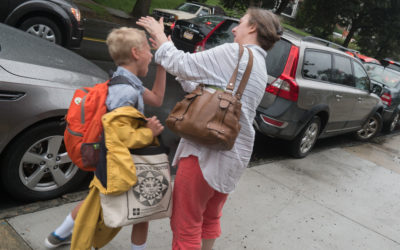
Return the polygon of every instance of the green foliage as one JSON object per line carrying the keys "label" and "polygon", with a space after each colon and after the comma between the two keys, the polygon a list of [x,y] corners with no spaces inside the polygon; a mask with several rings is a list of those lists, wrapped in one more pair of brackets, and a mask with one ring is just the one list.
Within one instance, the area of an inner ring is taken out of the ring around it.
{"label": "green foliage", "polygon": [[93,1],[101,5],[112,8],[117,9],[124,11],[128,13],[132,10],[133,7],[136,2],[136,0],[95,0]]}
{"label": "green foliage", "polygon": [[293,32],[302,36],[310,36],[311,34],[306,32],[291,25],[287,23],[281,22],[281,24],[284,28]]}
{"label": "green foliage", "polygon": [[[126,12],[129,13],[131,12],[136,2],[136,0],[94,0],[96,3],[112,8],[121,10]],[[174,9],[175,8],[181,4],[185,2],[185,0],[151,0],[151,6],[149,15],[150,14],[151,14],[153,9],[156,8]]]}
{"label": "green foliage", "polygon": [[[351,27],[347,39],[342,42],[343,45],[355,48],[363,53],[377,58],[392,57],[400,54],[400,48],[397,43],[400,39],[400,1],[396,0],[337,0],[333,1],[327,0],[304,0],[299,9],[296,19],[297,27],[304,28],[314,35],[322,38],[329,39],[337,24]],[[356,39],[356,44],[349,43],[354,36]]]}

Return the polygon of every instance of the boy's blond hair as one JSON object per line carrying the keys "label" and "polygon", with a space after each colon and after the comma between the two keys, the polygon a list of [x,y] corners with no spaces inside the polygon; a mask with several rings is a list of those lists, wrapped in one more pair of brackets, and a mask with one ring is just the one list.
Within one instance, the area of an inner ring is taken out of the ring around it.
{"label": "boy's blond hair", "polygon": [[127,64],[132,61],[132,57],[131,48],[141,49],[144,43],[147,42],[145,32],[141,30],[135,28],[121,27],[122,28],[113,29],[107,37],[106,44],[107,44],[109,53],[115,64],[119,66]]}

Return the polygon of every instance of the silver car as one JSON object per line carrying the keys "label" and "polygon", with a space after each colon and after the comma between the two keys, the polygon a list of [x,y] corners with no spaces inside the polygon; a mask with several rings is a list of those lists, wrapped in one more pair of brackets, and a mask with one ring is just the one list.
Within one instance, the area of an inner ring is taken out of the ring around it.
{"label": "silver car", "polygon": [[297,158],[305,157],[311,150],[318,138],[353,132],[358,140],[369,140],[380,132],[382,125],[382,116],[383,104],[379,97],[372,92],[370,80],[360,61],[336,48],[331,48],[332,43],[328,42],[328,46],[319,44],[321,39],[308,37],[299,39],[286,33],[267,54],[267,67],[269,76],[267,88],[262,101],[257,109],[257,114],[254,124],[258,131],[269,136],[288,140],[290,153]]}
{"label": "silver car", "polygon": [[108,74],[92,63],[78,55],[59,46],[6,25],[0,24],[0,158],[0,164],[1,182],[8,193],[18,199],[26,201],[42,200],[56,197],[77,187],[87,173],[82,172],[72,163],[67,154],[63,142],[64,123],[63,119],[66,113],[75,89],[100,83],[108,79]]}

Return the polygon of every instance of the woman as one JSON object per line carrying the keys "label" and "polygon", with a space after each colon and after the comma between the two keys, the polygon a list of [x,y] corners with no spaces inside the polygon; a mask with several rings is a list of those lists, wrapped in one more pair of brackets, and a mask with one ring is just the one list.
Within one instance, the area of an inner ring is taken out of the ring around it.
{"label": "woman", "polygon": [[[255,134],[252,123],[256,113],[256,109],[264,94],[267,81],[267,74],[265,60],[267,52],[280,38],[282,31],[278,18],[269,11],[255,8],[250,8],[240,20],[239,25],[232,30],[234,37],[234,43],[225,44],[203,52],[192,54],[177,50],[164,34],[162,19],[159,23],[151,17],[143,17],[136,22],[149,32],[154,46],[158,48],[154,60],[161,65],[170,73],[176,76],[185,91],[190,92],[200,83],[225,89],[239,58],[239,43],[252,50],[254,56],[252,72],[242,97],[242,114],[240,118],[241,130],[232,149],[228,151],[216,151],[186,139],[181,139],[172,165],[179,165],[175,180],[173,198],[174,205],[171,220],[171,228],[173,232],[173,249],[211,249],[215,241],[221,234],[220,221],[223,206],[229,193],[233,191],[240,177],[248,165],[251,156]],[[238,83],[247,65],[249,55],[246,49],[239,65]],[[236,90],[239,84],[235,85]]]}

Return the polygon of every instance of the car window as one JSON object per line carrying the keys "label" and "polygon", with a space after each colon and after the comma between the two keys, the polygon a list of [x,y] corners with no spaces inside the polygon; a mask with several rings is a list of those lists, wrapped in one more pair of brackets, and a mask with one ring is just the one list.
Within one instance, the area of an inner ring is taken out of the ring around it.
{"label": "car window", "polygon": [[185,3],[183,4],[178,7],[177,6],[177,10],[188,12],[192,14],[194,14],[199,10],[200,6],[187,3]]}
{"label": "car window", "polygon": [[208,9],[202,9],[199,14],[200,16],[207,15],[209,14]]}
{"label": "car window", "polygon": [[390,64],[386,67],[397,71],[400,71],[400,66],[398,66],[394,64]]}
{"label": "car window", "polygon": [[365,67],[370,78],[375,81],[382,83],[390,87],[396,88],[399,85],[400,81],[400,73],[397,71],[392,70],[379,65],[373,64],[366,64]]}
{"label": "car window", "polygon": [[282,39],[277,42],[274,45],[269,51],[267,51],[266,63],[268,75],[270,75],[276,78],[277,77],[281,75],[283,71],[286,64],[291,47],[291,43],[286,40]]}
{"label": "car window", "polygon": [[369,79],[367,74],[362,65],[353,61],[354,71],[354,75],[355,87],[362,90],[369,90]]}
{"label": "car window", "polygon": [[317,51],[310,50],[306,50],[305,55],[303,68],[302,72],[304,77],[324,81],[328,81],[331,79],[332,63],[331,54]]}
{"label": "car window", "polygon": [[354,78],[352,72],[352,68],[350,59],[342,56],[336,55],[334,55],[334,62],[332,74],[332,82],[354,87]]}
{"label": "car window", "polygon": [[206,24],[208,27],[213,28],[222,21],[225,19],[223,17],[215,16],[200,16],[202,17],[197,17],[192,19],[193,21],[193,23],[197,23]]}
{"label": "car window", "polygon": [[234,21],[230,20],[225,20],[211,35],[206,42],[205,47],[207,49],[226,43],[233,42],[234,38],[232,31],[232,29],[238,25],[238,23]]}

